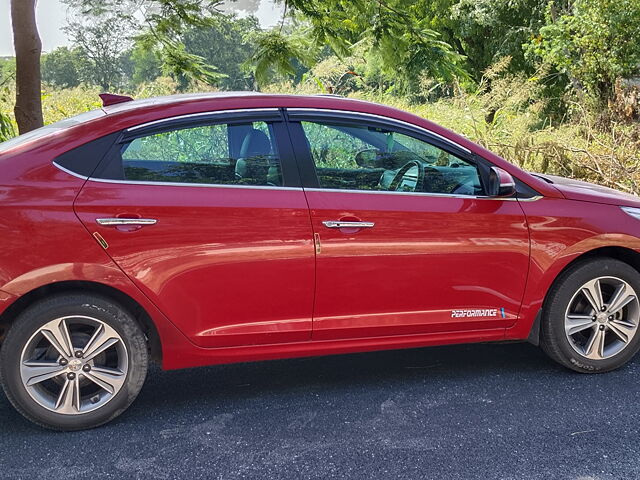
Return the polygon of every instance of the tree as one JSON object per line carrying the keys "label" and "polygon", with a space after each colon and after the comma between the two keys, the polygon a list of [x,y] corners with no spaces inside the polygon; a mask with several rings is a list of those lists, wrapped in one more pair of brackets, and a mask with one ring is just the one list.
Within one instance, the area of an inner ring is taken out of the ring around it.
{"label": "tree", "polygon": [[301,63],[306,67],[311,67],[316,61],[315,56],[307,39],[299,35],[286,35],[277,30],[259,34],[255,40],[255,50],[246,65],[252,67],[257,86],[265,85],[276,75],[281,75],[287,77],[295,77],[297,70],[295,65]]}
{"label": "tree", "polygon": [[[147,35],[148,43],[161,44],[165,68],[185,72],[194,78],[204,79],[213,83],[221,76],[206,65],[202,58],[188,53],[175,37],[180,34],[189,26],[205,26],[221,1],[217,0],[64,0],[68,5],[82,7],[85,14],[93,13],[104,14],[127,7],[130,14],[122,16],[121,21],[135,22],[134,14],[139,11],[149,29]],[[42,46],[35,19],[36,0],[11,0],[11,13],[16,59],[16,102],[14,111],[20,134],[25,133],[43,125],[41,93],[41,76],[40,65]],[[112,71],[101,73],[100,83],[109,83]],[[98,51],[94,56],[98,59]]]}
{"label": "tree", "polygon": [[86,60],[81,71],[82,77],[86,83],[98,85],[105,91],[122,85],[123,77],[121,58],[121,54],[130,44],[127,28],[127,24],[122,22],[117,16],[106,14],[86,17],[81,21],[77,20],[71,23],[64,29],[70,36],[75,47],[79,50],[81,57]]}
{"label": "tree", "polygon": [[465,57],[465,66],[474,80],[478,82],[487,68],[504,57],[510,57],[509,71],[531,73],[535,72],[535,63],[525,55],[527,49],[523,48],[545,23],[545,6],[548,0],[418,0],[413,6],[418,15],[427,18],[429,27],[441,34],[441,39],[451,45],[457,52]]}
{"label": "tree", "polygon": [[640,70],[640,43],[636,41],[640,34],[640,0],[575,0],[565,3],[549,2],[546,12],[547,23],[531,43],[531,50],[544,61],[566,74],[575,90],[580,93],[589,95],[599,103],[604,103],[613,96],[616,79],[637,74]]}
{"label": "tree", "polygon": [[70,49],[67,47],[59,47],[51,52],[42,56],[41,64],[42,76],[43,82],[61,88],[69,88],[77,86],[82,82],[82,71],[87,68],[86,63],[86,59],[78,48]]}
{"label": "tree", "polygon": [[135,37],[136,43],[147,50],[156,52],[161,62],[163,73],[172,75],[184,86],[189,79],[215,85],[224,75],[219,74],[203,58],[188,51],[184,45],[182,36],[192,27],[206,27],[212,24],[215,17],[222,14],[217,8],[222,4],[222,0],[62,0],[68,5],[79,9],[81,14],[88,17],[114,17],[128,31],[144,31]]}
{"label": "tree", "polygon": [[217,70],[227,76],[219,80],[217,84],[220,88],[228,90],[243,90],[252,88],[253,84],[252,76],[241,67],[252,55],[254,48],[252,38],[260,29],[258,21],[255,17],[237,18],[233,15],[218,15],[212,19],[211,26],[192,28],[185,32],[183,40],[188,51],[202,57],[208,64],[216,67]]}
{"label": "tree", "polygon": [[126,60],[123,62],[125,73],[131,80],[132,84],[137,86],[143,83],[152,81],[161,75],[161,62],[157,52],[148,49],[141,45],[137,44],[134,48],[125,54]]}
{"label": "tree", "polygon": [[[438,32],[429,27],[428,21],[415,7],[415,3],[402,0],[287,0],[285,5],[309,24],[309,34],[317,49],[327,46],[340,57],[348,55],[355,45],[367,45],[372,56],[379,58],[386,73],[396,76],[399,81],[414,82],[423,74],[446,81],[469,76],[463,66],[464,57],[443,40]],[[298,39],[285,36],[281,25],[279,29],[269,32],[260,40],[253,58],[256,78],[266,78],[264,69],[274,65],[285,74],[292,71],[291,55],[303,50]]]}
{"label": "tree", "polygon": [[42,126],[43,122],[41,94],[41,83],[40,60],[42,46],[36,23],[35,14],[36,0],[11,0],[11,13],[14,43],[16,56],[16,101],[14,111],[19,133],[22,134]]}

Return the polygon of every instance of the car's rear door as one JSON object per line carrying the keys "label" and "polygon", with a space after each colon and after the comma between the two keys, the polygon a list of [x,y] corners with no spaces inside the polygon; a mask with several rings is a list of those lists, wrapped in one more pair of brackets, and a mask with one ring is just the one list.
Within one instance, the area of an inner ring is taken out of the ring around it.
{"label": "car's rear door", "polygon": [[302,341],[310,339],[314,281],[314,250],[308,209],[292,153],[290,141],[279,111],[263,109],[182,117],[135,127],[126,131],[85,185],[75,203],[76,212],[86,227],[103,245],[106,251],[123,270],[180,330],[199,346],[210,347]]}
{"label": "car's rear door", "polygon": [[[478,330],[499,330],[514,323],[519,311],[524,291],[529,259],[529,239],[525,216],[517,200],[490,198],[484,195],[480,172],[481,167],[468,151],[428,132],[372,116],[303,109],[288,109],[289,127],[293,137],[316,238],[316,288],[313,340]],[[416,173],[423,169],[422,187],[416,189]]]}

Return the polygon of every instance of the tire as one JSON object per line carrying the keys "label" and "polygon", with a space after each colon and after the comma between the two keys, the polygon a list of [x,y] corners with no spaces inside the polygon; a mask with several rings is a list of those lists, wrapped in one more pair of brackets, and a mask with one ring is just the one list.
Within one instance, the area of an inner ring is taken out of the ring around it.
{"label": "tire", "polygon": [[581,373],[604,373],[618,368],[630,361],[640,348],[640,306],[638,302],[640,291],[640,273],[628,264],[612,258],[599,258],[578,263],[562,273],[549,292],[543,308],[541,327],[541,347],[549,357],[568,368]]}
{"label": "tire", "polygon": [[110,421],[126,410],[138,395],[146,378],[148,363],[148,352],[145,337],[131,314],[113,301],[101,296],[84,294],[79,292],[53,296],[37,302],[20,314],[7,333],[0,352],[0,379],[7,397],[19,413],[37,425],[54,430],[69,431],[94,428]]}

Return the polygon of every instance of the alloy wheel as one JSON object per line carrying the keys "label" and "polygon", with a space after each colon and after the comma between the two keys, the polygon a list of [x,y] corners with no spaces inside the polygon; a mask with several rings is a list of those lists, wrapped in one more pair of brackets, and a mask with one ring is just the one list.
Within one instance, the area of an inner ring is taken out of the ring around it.
{"label": "alloy wheel", "polygon": [[621,279],[607,276],[594,279],[581,286],[573,296],[565,313],[565,319],[564,323],[566,335],[572,348],[583,357],[593,360],[601,360],[615,356],[627,347],[636,334],[640,318],[640,307],[637,293],[628,283]]}
{"label": "alloy wheel", "polygon": [[120,335],[111,327],[104,322],[90,316],[67,316],[52,320],[44,325],[35,332],[23,348],[20,361],[20,374],[24,388],[39,405],[57,414],[74,415],[87,413],[101,407],[115,397],[125,383],[128,370],[128,359],[126,347]]}

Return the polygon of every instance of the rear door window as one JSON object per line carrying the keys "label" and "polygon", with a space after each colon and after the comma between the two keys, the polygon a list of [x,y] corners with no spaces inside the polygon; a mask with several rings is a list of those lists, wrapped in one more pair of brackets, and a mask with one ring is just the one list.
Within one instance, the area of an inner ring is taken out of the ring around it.
{"label": "rear door window", "polygon": [[136,138],[121,146],[122,179],[134,181],[242,185],[282,186],[281,162],[271,124],[265,122],[258,121],[241,123],[223,123],[175,129]]}

